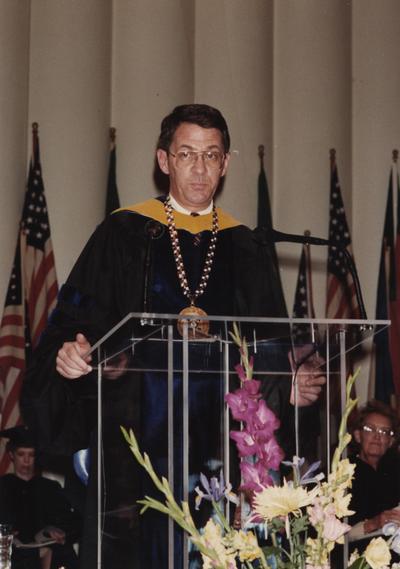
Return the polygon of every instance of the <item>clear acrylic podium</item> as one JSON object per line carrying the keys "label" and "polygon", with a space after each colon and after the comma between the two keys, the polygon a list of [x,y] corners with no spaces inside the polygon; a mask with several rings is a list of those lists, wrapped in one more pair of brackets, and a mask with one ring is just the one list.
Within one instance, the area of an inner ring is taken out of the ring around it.
{"label": "clear acrylic podium", "polygon": [[[120,426],[134,430],[142,450],[148,453],[157,473],[168,478],[177,499],[189,502],[195,521],[202,527],[210,515],[210,510],[202,504],[199,511],[194,510],[194,491],[201,471],[208,476],[218,476],[222,467],[225,478],[235,486],[239,485],[238,458],[229,438],[231,422],[224,400],[225,394],[240,386],[235,366],[240,362],[239,352],[229,333],[236,322],[254,357],[254,378],[262,380],[262,391],[268,405],[281,417],[280,441],[290,459],[296,454],[310,460],[322,457],[322,469],[329,469],[331,452],[336,442],[337,423],[334,419],[334,408],[339,415],[344,402],[346,381],[350,368],[375,334],[382,333],[389,325],[389,321],[255,318],[209,316],[205,318],[164,314],[133,313],[128,315],[93,346],[92,355],[98,378],[97,399],[97,423],[91,455],[90,482],[97,505],[92,530],[97,549],[97,566],[106,569],[130,568],[179,569],[199,567],[189,542],[165,515],[147,511],[141,515],[137,501],[147,495],[159,498],[148,475],[137,463],[121,433]],[[290,390],[302,371],[301,363],[320,367],[327,380],[318,405],[307,409],[300,409],[289,404]],[[209,333],[195,335],[194,331],[205,320],[209,321]]]}

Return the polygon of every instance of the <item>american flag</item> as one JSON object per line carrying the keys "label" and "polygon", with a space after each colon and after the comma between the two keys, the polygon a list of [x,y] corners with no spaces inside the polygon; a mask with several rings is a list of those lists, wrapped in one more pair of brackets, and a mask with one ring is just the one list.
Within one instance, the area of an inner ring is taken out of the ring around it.
{"label": "american flag", "polygon": [[[15,256],[7,293],[3,315],[0,327],[0,408],[1,414],[0,429],[6,429],[21,423],[19,400],[25,370],[32,349],[37,345],[50,313],[55,305],[58,289],[50,232],[49,222],[41,170],[38,131],[38,124],[33,123],[33,150]],[[5,473],[9,466],[8,454],[4,452],[4,442],[1,440],[0,455],[0,474]]]}
{"label": "american flag", "polygon": [[[293,308],[293,318],[315,318],[315,313],[313,303],[312,281],[311,274],[311,267],[310,246],[306,244],[302,246],[296,289]],[[309,325],[294,324],[292,330],[293,335],[296,341],[301,342],[314,342],[313,332]],[[309,231],[304,234],[309,235]]]}
{"label": "american flag", "polygon": [[354,283],[350,272],[347,263],[343,249],[346,248],[352,255],[351,244],[351,239],[345,213],[338,176],[335,153],[335,150],[331,150],[331,173],[329,239],[333,245],[329,245],[327,272],[327,285],[326,318],[359,318],[360,312],[356,296]]}

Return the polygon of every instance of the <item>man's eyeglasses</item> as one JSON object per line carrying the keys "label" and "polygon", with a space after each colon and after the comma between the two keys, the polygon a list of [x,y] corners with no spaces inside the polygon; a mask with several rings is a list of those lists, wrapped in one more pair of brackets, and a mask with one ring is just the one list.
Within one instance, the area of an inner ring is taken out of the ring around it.
{"label": "man's eyeglasses", "polygon": [[362,428],[363,431],[368,434],[376,434],[382,437],[388,438],[394,436],[394,431],[389,428],[385,428],[377,427],[372,425],[365,424]]}
{"label": "man's eyeglasses", "polygon": [[170,152],[168,153],[176,159],[176,165],[179,167],[183,167],[187,166],[192,165],[197,162],[199,155],[202,159],[204,164],[208,167],[213,169],[217,169],[221,168],[223,160],[226,155],[217,150],[199,151],[185,150],[181,150],[175,153]]}

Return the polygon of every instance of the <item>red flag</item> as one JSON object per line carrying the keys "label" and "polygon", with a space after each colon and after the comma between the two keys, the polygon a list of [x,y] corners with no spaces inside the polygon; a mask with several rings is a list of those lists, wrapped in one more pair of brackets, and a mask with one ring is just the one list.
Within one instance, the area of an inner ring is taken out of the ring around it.
{"label": "red flag", "polygon": [[[6,429],[21,423],[19,400],[25,368],[32,349],[37,345],[50,313],[55,305],[58,289],[50,232],[49,222],[41,170],[38,131],[38,125],[33,123],[33,149],[22,216],[14,261],[8,288],[0,330],[0,387],[1,391],[0,408],[1,414],[0,429]],[[0,474],[6,473],[9,465],[9,459],[2,442],[0,449]]]}
{"label": "red flag", "polygon": [[331,150],[331,173],[329,241],[338,245],[330,245],[328,255],[327,295],[326,304],[326,318],[360,318],[360,312],[356,296],[355,287],[343,250],[345,247],[352,255],[351,244],[351,239],[345,213],[338,176],[335,154],[335,150]]}

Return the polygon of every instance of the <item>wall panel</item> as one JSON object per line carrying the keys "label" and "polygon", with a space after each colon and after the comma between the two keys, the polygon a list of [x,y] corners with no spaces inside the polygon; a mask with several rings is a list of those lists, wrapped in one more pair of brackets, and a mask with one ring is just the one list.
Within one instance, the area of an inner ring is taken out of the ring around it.
{"label": "wall panel", "polygon": [[18,225],[21,214],[27,173],[26,157],[28,93],[29,53],[29,1],[23,1],[5,0],[0,3],[0,122],[1,126],[0,147],[0,259],[0,306],[2,307],[8,285],[17,238]]}
{"label": "wall panel", "polygon": [[87,0],[83,2],[73,2],[66,0],[36,0],[32,3],[31,26],[29,122],[37,121],[40,126],[42,165],[59,280],[63,282],[80,250],[104,214],[108,143],[108,130],[110,123],[111,23],[111,3],[107,0]]}

